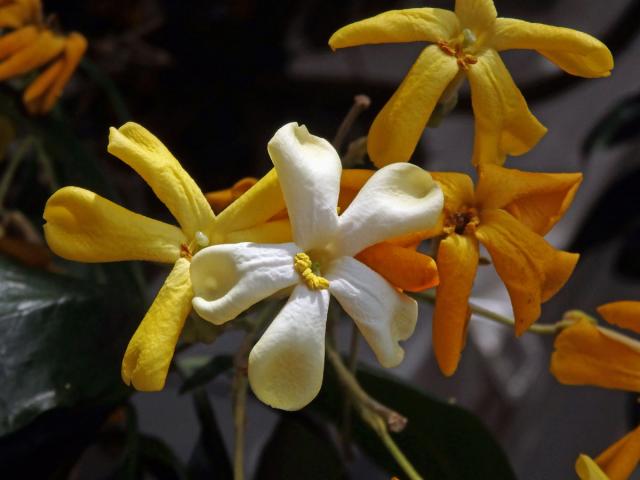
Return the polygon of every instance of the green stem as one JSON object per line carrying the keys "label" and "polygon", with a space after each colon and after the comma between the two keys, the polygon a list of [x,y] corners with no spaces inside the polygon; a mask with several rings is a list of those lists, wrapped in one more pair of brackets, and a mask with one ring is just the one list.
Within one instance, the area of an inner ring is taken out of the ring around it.
{"label": "green stem", "polygon": [[[344,454],[347,459],[350,459],[354,456],[351,448],[352,404],[350,396],[346,395],[343,402],[342,419],[342,443]],[[352,327],[351,339],[349,353],[348,364],[348,368],[351,374],[355,376],[359,346],[359,331],[354,321]]]}
{"label": "green stem", "polygon": [[361,417],[380,438],[390,453],[410,480],[422,480],[421,476],[394,441],[388,431],[399,432],[403,430],[407,423],[407,419],[393,410],[381,404],[366,393],[354,376],[344,364],[339,354],[331,345],[327,344],[326,350],[328,358],[335,370],[340,382],[353,401]]}
{"label": "green stem", "polygon": [[[567,319],[551,324],[532,324],[526,332],[542,335],[554,335],[558,333],[563,329],[575,323],[575,320]],[[482,317],[507,326],[514,327],[516,322],[511,318],[499,314],[469,302],[469,308],[473,313]],[[435,304],[436,295],[434,291],[430,290],[413,294],[416,298]]]}
{"label": "green stem", "polygon": [[33,139],[30,137],[25,139],[11,158],[0,183],[0,209],[4,205],[4,201],[12,182],[13,178],[18,167],[26,155],[26,154],[33,144]]}
{"label": "green stem", "polygon": [[336,151],[340,152],[341,148],[348,133],[351,129],[358,116],[370,106],[371,102],[370,98],[363,94],[354,96],[354,103],[340,125],[332,143]]}
{"label": "green stem", "polygon": [[96,84],[104,91],[115,113],[119,123],[124,123],[132,119],[132,117],[120,92],[116,85],[109,76],[104,73],[97,65],[85,58],[83,58],[80,64],[82,69],[91,79]]}

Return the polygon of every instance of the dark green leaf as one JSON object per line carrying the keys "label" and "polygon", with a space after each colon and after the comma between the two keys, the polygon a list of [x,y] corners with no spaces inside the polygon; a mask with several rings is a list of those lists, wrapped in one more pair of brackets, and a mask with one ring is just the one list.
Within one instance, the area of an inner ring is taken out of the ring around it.
{"label": "dark green leaf", "polygon": [[232,468],[226,450],[223,439],[218,426],[214,411],[205,390],[199,387],[192,393],[197,416],[200,424],[200,434],[198,440],[189,460],[188,469],[189,475],[193,478],[214,478],[222,480],[233,478]]}
{"label": "dark green leaf", "polygon": [[213,381],[218,375],[232,368],[233,364],[233,358],[229,355],[215,357],[199,368],[198,368],[185,380],[180,389],[180,393],[184,393]]}
{"label": "dark green leaf", "polygon": [[[357,379],[370,395],[408,418],[408,425],[401,433],[393,434],[393,438],[414,466],[426,479],[443,480],[475,480],[481,478],[489,478],[493,480],[515,480],[515,475],[502,449],[478,418],[462,408],[435,400],[412,387],[382,372],[360,367]],[[402,471],[383,445],[376,434],[354,414],[353,436],[355,441],[371,459],[392,475],[404,477]],[[344,398],[332,367],[327,365],[324,385],[320,395],[312,404],[312,408],[316,408],[339,426],[341,420],[342,402]]]}
{"label": "dark green leaf", "polygon": [[607,148],[640,136],[640,105],[640,94],[635,95],[624,99],[614,106],[590,131],[582,145],[582,152],[584,156],[590,155],[595,149],[602,148]]}
{"label": "dark green leaf", "polygon": [[306,418],[299,415],[285,414],[281,418],[266,446],[262,452],[256,477],[259,480],[299,479],[312,480],[328,480],[345,478],[345,467],[332,441],[326,432]]}
{"label": "dark green leaf", "polygon": [[70,406],[90,401],[111,402],[124,397],[127,391],[120,378],[119,366],[129,332],[110,315],[110,308],[101,290],[84,282],[59,275],[26,268],[0,256],[0,385],[0,434],[5,434],[24,425],[41,412],[60,406]]}

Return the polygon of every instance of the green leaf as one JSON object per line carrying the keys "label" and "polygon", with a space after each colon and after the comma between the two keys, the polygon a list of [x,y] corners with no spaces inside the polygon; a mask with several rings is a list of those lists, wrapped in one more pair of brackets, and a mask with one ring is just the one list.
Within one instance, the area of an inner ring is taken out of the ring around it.
{"label": "green leaf", "polygon": [[110,304],[99,289],[86,282],[47,272],[29,269],[0,256],[0,385],[0,436],[26,424],[41,412],[58,407],[98,401],[103,404],[117,401],[125,397],[128,391],[120,379],[121,356],[130,333],[112,313]]}
{"label": "green leaf", "polygon": [[[515,475],[501,447],[477,417],[462,408],[433,399],[416,389],[382,372],[367,368],[358,368],[358,379],[365,390],[374,398],[408,418],[408,424],[401,433],[391,435],[412,464],[425,479],[450,480],[475,480],[481,478],[489,478],[493,480],[515,480]],[[389,474],[404,477],[403,472],[388,452],[376,434],[354,414],[353,438],[366,454]],[[327,365],[324,384],[320,396],[310,405],[325,415],[337,425],[341,422],[343,395],[332,367]]]}
{"label": "green leaf", "polygon": [[281,479],[328,480],[346,478],[344,465],[328,434],[308,419],[296,414],[283,414],[261,455],[256,477],[258,480]]}
{"label": "green leaf", "polygon": [[[198,367],[185,381],[180,388],[180,393],[185,393],[212,381],[220,374],[232,368],[233,364],[233,357],[229,355],[225,355],[223,356],[218,356],[213,358],[203,365]],[[189,370],[188,365],[184,362],[188,362],[189,358],[180,360],[180,365],[183,370]]]}
{"label": "green leaf", "polygon": [[200,425],[200,435],[189,460],[188,471],[191,478],[205,478],[228,479],[233,478],[232,468],[227,454],[222,435],[219,429],[214,411],[205,390],[199,387],[193,393],[193,399],[196,412]]}

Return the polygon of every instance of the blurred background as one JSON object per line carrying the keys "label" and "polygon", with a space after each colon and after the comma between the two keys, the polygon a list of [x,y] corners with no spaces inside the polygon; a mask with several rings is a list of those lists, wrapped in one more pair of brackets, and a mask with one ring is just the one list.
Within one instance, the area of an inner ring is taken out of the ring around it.
{"label": "blurred background", "polygon": [[[86,60],[74,76],[53,118],[17,123],[17,136],[45,132],[49,146],[73,132],[77,146],[56,164],[56,181],[46,174],[36,153],[17,168],[2,204],[4,234],[25,241],[24,229],[14,226],[16,211],[31,225],[38,245],[43,207],[54,186],[72,184],[90,188],[136,211],[157,219],[173,221],[139,176],[106,152],[108,128],[133,119],[161,138],[205,192],[225,188],[244,176],[261,176],[271,168],[265,145],[280,125],[293,121],[306,124],[312,133],[331,139],[358,93],[370,96],[371,106],[354,124],[346,143],[365,135],[372,120],[396,88],[422,48],[421,44],[367,46],[331,53],[326,40],[340,26],[390,9],[423,6],[423,2],[367,0],[239,0],[227,1],[117,0],[88,2],[44,0],[45,12],[55,14],[63,30],[82,32],[90,41]],[[572,28],[597,36],[611,48],[616,62],[611,78],[591,80],[569,77],[533,51],[506,52],[503,57],[533,112],[550,130],[537,147],[525,156],[509,159],[506,166],[534,171],[565,172],[583,171],[585,179],[570,211],[547,238],[553,245],[583,254],[573,278],[543,309],[542,322],[556,322],[566,310],[578,308],[593,314],[597,305],[615,300],[640,299],[640,189],[636,188],[640,171],[640,37],[640,0],[530,0],[515,2],[495,0],[499,15]],[[594,456],[637,424],[635,398],[623,393],[559,385],[547,371],[553,339],[527,334],[516,340],[511,330],[474,317],[468,344],[456,376],[447,380],[440,374],[431,350],[429,305],[423,305],[418,329],[406,346],[406,360],[395,372],[429,395],[462,406],[477,414],[503,447],[519,479],[573,479],[573,465],[579,451]],[[70,399],[63,410],[30,417],[0,440],[2,462],[47,476],[71,474],[72,478],[111,478],[121,474],[114,470],[122,451],[97,447],[88,440],[108,417],[117,425],[126,415],[82,410]],[[164,392],[132,396],[140,432],[160,438],[179,460],[188,462],[200,444],[201,420],[190,396],[180,394],[181,379],[172,373]],[[431,170],[472,172],[473,121],[466,85],[457,108],[436,128],[427,129],[412,161]],[[109,322],[109,332],[117,331],[119,340],[98,347],[113,354],[113,361],[81,366],[94,347],[90,344],[77,345],[77,368],[92,369],[95,376],[118,376],[122,351],[142,315]],[[261,452],[279,418],[272,410],[249,399],[247,468],[250,474],[260,469]],[[204,390],[217,418],[225,448],[231,452],[233,429],[229,394],[230,376],[221,375]],[[472,301],[510,317],[508,294],[490,266],[480,268]],[[15,364],[6,360],[9,350],[0,348],[0,368],[6,411],[19,396],[12,394],[36,380],[26,374],[17,381]],[[145,264],[128,273],[143,278],[144,305],[137,296],[137,311],[143,313],[166,276],[166,269]],[[241,338],[232,331],[211,344],[191,348],[186,356],[233,353]],[[390,478],[363,455],[358,453],[346,469],[348,478]],[[89,267],[59,261],[38,250],[46,267],[81,278]],[[136,296],[124,281],[113,286],[115,295]],[[59,335],[58,349],[67,349],[65,342],[85,342],[79,337]],[[432,0],[429,6],[453,9],[453,0]],[[10,84],[0,87],[4,98],[18,97]],[[348,342],[350,326],[338,331],[345,346]],[[48,434],[66,428],[73,439]],[[25,463],[36,453],[44,458],[38,465]],[[361,349],[363,360],[374,360],[365,345]],[[82,161],[85,154],[97,159],[90,166]],[[66,453],[50,449],[52,438]],[[5,107],[20,114],[20,102]],[[459,449],[473,448],[460,437]],[[86,328],[73,323],[68,331]],[[40,401],[34,411],[47,410]],[[210,478],[225,478],[222,470]],[[0,162],[0,176],[8,169]],[[70,418],[81,419],[81,429]]]}

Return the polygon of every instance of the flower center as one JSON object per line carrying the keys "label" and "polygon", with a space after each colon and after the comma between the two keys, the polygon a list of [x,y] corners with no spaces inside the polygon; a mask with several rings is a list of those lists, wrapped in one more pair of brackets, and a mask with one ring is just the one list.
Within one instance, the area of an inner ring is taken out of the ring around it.
{"label": "flower center", "polygon": [[471,208],[463,207],[461,210],[448,214],[445,221],[445,227],[444,229],[446,234],[455,233],[460,235],[467,234],[472,234],[479,223],[479,219],[475,208]]}
{"label": "flower center", "polygon": [[180,256],[190,261],[193,255],[199,250],[205,247],[209,246],[210,242],[209,238],[205,233],[201,231],[196,231],[193,240],[188,244],[182,244],[180,247]]}
{"label": "flower center", "polygon": [[438,47],[446,54],[456,58],[459,67],[464,71],[468,71],[471,65],[477,63],[477,57],[469,53],[477,40],[475,35],[470,29],[464,29],[462,33],[457,38],[452,41],[447,41],[441,40],[437,42]]}
{"label": "flower center", "polygon": [[320,276],[319,265],[318,263],[312,261],[308,254],[301,252],[294,256],[294,268],[299,274],[310,289],[315,290],[327,289],[329,286],[329,282],[325,277]]}

